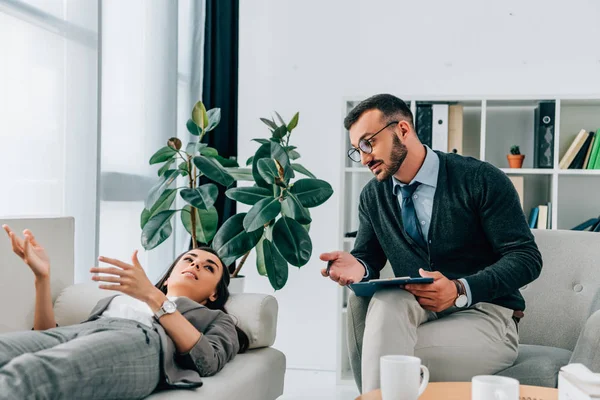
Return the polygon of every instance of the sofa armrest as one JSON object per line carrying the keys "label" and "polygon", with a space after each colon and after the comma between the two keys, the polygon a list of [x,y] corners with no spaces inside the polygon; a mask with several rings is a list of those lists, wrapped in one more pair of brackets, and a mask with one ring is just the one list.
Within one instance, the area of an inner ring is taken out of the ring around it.
{"label": "sofa armrest", "polygon": [[239,294],[232,294],[226,305],[226,310],[233,316],[236,323],[248,336],[250,342],[249,349],[273,346],[276,336],[278,309],[278,304],[276,298],[270,295],[250,293],[243,293]]}
{"label": "sofa armrest", "polygon": [[[248,293],[232,294],[226,304],[226,309],[234,319],[237,325],[248,335],[250,343],[250,349],[272,346],[275,340],[276,334],[278,307],[277,300],[271,295]],[[98,288],[95,282],[71,285],[61,291],[54,304],[55,317],[58,324],[62,326],[75,324],[86,320],[94,307],[100,299],[118,294],[117,292],[103,290]]]}
{"label": "sofa armrest", "polygon": [[586,322],[581,332],[569,363],[581,363],[588,367],[592,372],[599,373],[600,371],[600,309],[591,315]]}

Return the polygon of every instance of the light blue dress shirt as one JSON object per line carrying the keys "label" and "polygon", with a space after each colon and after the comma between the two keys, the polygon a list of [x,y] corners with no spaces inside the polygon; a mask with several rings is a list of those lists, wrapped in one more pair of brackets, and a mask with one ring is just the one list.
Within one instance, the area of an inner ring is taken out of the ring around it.
{"label": "light blue dress shirt", "polygon": [[[431,221],[434,197],[437,186],[437,182],[439,169],[439,158],[437,154],[427,146],[424,146],[427,153],[423,164],[412,181],[408,183],[411,184],[416,181],[421,183],[413,193],[413,202],[416,214],[419,221],[424,239],[428,244],[428,234]],[[393,192],[397,197],[401,209],[402,207],[402,194],[400,188],[407,184],[402,183],[392,176],[393,188]],[[471,293],[469,285],[466,280],[461,278],[460,280],[465,287],[468,300],[467,306],[471,306]],[[368,278],[368,268],[366,272],[365,278]]]}

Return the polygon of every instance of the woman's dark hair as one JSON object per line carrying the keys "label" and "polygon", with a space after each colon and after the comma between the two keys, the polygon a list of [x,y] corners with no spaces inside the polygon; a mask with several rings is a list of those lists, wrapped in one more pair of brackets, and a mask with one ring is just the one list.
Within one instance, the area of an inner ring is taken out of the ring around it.
{"label": "woman's dark hair", "polygon": [[[210,309],[222,311],[226,313],[225,305],[230,295],[228,287],[230,280],[229,272],[215,250],[210,247],[203,246],[195,248],[196,250],[200,250],[208,252],[216,256],[222,264],[222,275],[217,286],[215,301],[207,300],[206,307]],[[164,293],[167,294],[168,287],[165,284],[175,266],[184,255],[188,253],[188,250],[178,256],[169,267],[161,279],[157,282],[155,286]],[[244,353],[249,348],[249,339],[245,332],[243,331],[236,325],[236,329],[240,348],[239,353]]]}

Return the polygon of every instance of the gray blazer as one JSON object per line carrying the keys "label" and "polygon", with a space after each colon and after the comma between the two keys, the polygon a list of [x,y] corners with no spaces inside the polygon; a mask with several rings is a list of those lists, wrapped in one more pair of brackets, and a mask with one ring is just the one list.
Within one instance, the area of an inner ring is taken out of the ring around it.
{"label": "gray blazer", "polygon": [[[161,341],[162,369],[167,387],[192,388],[202,386],[201,376],[210,376],[215,374],[223,368],[239,352],[240,346],[234,322],[230,316],[219,310],[212,310],[185,297],[178,297],[175,301],[178,311],[203,335],[190,351],[184,354],[178,353],[174,343],[159,323],[153,322],[154,329],[159,333]],[[99,301],[92,311],[87,321],[97,320],[116,296],[112,296]]]}

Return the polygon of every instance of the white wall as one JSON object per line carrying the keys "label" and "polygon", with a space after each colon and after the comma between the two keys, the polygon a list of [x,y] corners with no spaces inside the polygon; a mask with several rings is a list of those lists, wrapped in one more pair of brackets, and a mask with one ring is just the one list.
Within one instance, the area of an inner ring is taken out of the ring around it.
{"label": "white wall", "polygon": [[[258,118],[276,109],[288,119],[296,110],[300,111],[300,123],[292,141],[302,154],[302,163],[319,177],[330,182],[336,192],[327,203],[312,212],[313,260],[299,271],[291,270],[288,286],[276,294],[280,304],[278,339],[275,345],[286,353],[289,367],[335,370],[337,336],[337,288],[319,275],[318,253],[335,249],[338,245],[339,195],[341,168],[342,103],[345,96],[367,96],[385,91],[398,95],[521,95],[600,94],[600,47],[596,44],[600,33],[600,3],[589,1],[514,1],[492,2],[472,0],[454,1],[314,0],[241,0],[240,4],[239,123],[239,158],[244,161],[257,147],[248,140],[267,134]],[[272,292],[267,280],[256,275],[253,260],[249,260],[247,291]]]}

